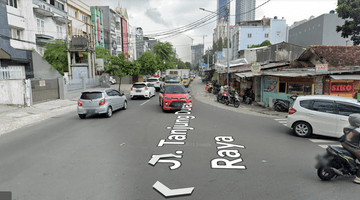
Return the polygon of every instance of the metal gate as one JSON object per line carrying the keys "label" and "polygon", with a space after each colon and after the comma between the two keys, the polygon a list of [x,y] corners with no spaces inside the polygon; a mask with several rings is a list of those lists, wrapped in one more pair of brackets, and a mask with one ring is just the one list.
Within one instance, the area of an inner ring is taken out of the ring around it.
{"label": "metal gate", "polygon": [[59,91],[59,86],[58,79],[41,79],[37,80],[31,80],[32,94],[33,99],[33,103],[37,103],[45,101],[58,99],[60,98]]}

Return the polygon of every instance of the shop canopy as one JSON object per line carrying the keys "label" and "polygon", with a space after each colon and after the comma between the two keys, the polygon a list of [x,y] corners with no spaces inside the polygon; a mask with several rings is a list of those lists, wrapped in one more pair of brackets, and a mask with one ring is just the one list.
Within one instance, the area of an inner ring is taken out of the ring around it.
{"label": "shop canopy", "polygon": [[360,75],[330,75],[331,78],[335,80],[360,80]]}
{"label": "shop canopy", "polygon": [[241,78],[252,77],[257,76],[261,76],[261,74],[255,74],[252,72],[246,72],[242,73],[235,73],[235,75]]}

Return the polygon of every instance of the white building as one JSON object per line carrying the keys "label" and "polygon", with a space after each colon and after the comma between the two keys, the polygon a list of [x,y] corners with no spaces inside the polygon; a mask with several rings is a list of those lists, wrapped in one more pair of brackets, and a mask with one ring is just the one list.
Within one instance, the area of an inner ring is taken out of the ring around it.
{"label": "white building", "polygon": [[251,21],[255,20],[255,12],[256,0],[236,0],[235,19],[235,23],[237,23],[243,21]]}
{"label": "white building", "polygon": [[238,51],[246,49],[254,45],[260,44],[266,40],[270,41],[271,44],[274,44],[282,42],[287,42],[287,28],[285,19],[279,19],[275,18],[264,18],[260,20],[240,22],[235,25],[232,36],[233,45],[231,46],[232,52],[232,59],[237,59]]}
{"label": "white building", "polygon": [[[227,42],[225,39],[227,38],[227,23],[225,19],[223,17],[218,23],[215,29],[214,28],[213,39],[214,42],[218,42],[221,37],[223,41],[223,47],[225,43],[225,47]],[[229,26],[229,30],[230,40],[231,42],[231,38],[233,31],[233,27],[235,26]]]}

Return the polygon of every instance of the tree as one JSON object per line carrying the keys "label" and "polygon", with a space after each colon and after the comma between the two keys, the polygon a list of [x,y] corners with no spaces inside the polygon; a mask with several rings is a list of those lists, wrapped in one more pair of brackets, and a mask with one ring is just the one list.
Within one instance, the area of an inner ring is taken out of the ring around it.
{"label": "tree", "polygon": [[264,46],[268,46],[272,45],[270,41],[268,40],[266,40],[260,44],[256,45],[252,45],[251,47],[248,48],[256,48]]}
{"label": "tree", "polygon": [[189,62],[185,62],[186,67],[189,69],[191,69],[191,63]]}
{"label": "tree", "polygon": [[183,61],[179,60],[178,59],[177,65],[178,67],[176,68],[181,69],[187,69],[187,67],[185,63]]}
{"label": "tree", "polygon": [[141,68],[140,69],[139,74],[144,75],[149,75],[147,74],[153,75],[157,70],[158,72],[158,61],[155,56],[151,51],[147,51],[143,53],[142,54],[138,59],[138,63],[139,63]]}
{"label": "tree", "polygon": [[359,13],[360,7],[360,0],[338,0],[338,7],[336,8],[336,12],[337,12],[339,17],[346,20],[342,26],[336,26],[336,30],[337,32],[341,32],[341,37],[346,38],[350,37],[351,36],[350,40],[353,41],[354,45],[359,45],[360,43],[360,11]]}
{"label": "tree", "polygon": [[176,62],[175,58],[173,57],[175,54],[174,50],[173,52],[173,47],[170,43],[166,42],[167,43],[158,42],[154,47],[154,51],[158,64],[158,69],[162,71],[166,71],[166,69],[173,69],[176,67],[174,63],[175,62]]}
{"label": "tree", "polygon": [[68,63],[67,50],[65,42],[64,42],[57,40],[53,43],[49,43],[45,45],[45,50],[43,58],[51,65],[50,69],[52,72],[55,68],[61,75],[64,75],[64,72],[68,72]]}

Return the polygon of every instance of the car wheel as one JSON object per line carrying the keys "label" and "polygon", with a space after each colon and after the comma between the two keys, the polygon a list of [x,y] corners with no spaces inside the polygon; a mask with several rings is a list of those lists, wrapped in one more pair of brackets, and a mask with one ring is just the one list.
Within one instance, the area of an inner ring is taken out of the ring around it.
{"label": "car wheel", "polygon": [[112,108],[110,105],[107,110],[107,113],[104,115],[108,118],[110,118],[112,115]]}
{"label": "car wheel", "polygon": [[124,101],[123,108],[123,110],[126,110],[127,108],[127,101]]}
{"label": "car wheel", "polygon": [[295,134],[296,135],[300,137],[309,137],[312,133],[312,128],[308,123],[304,122],[298,122],[293,126],[293,130]]}
{"label": "car wheel", "polygon": [[86,114],[78,114],[79,118],[81,119],[85,119],[86,118]]}

